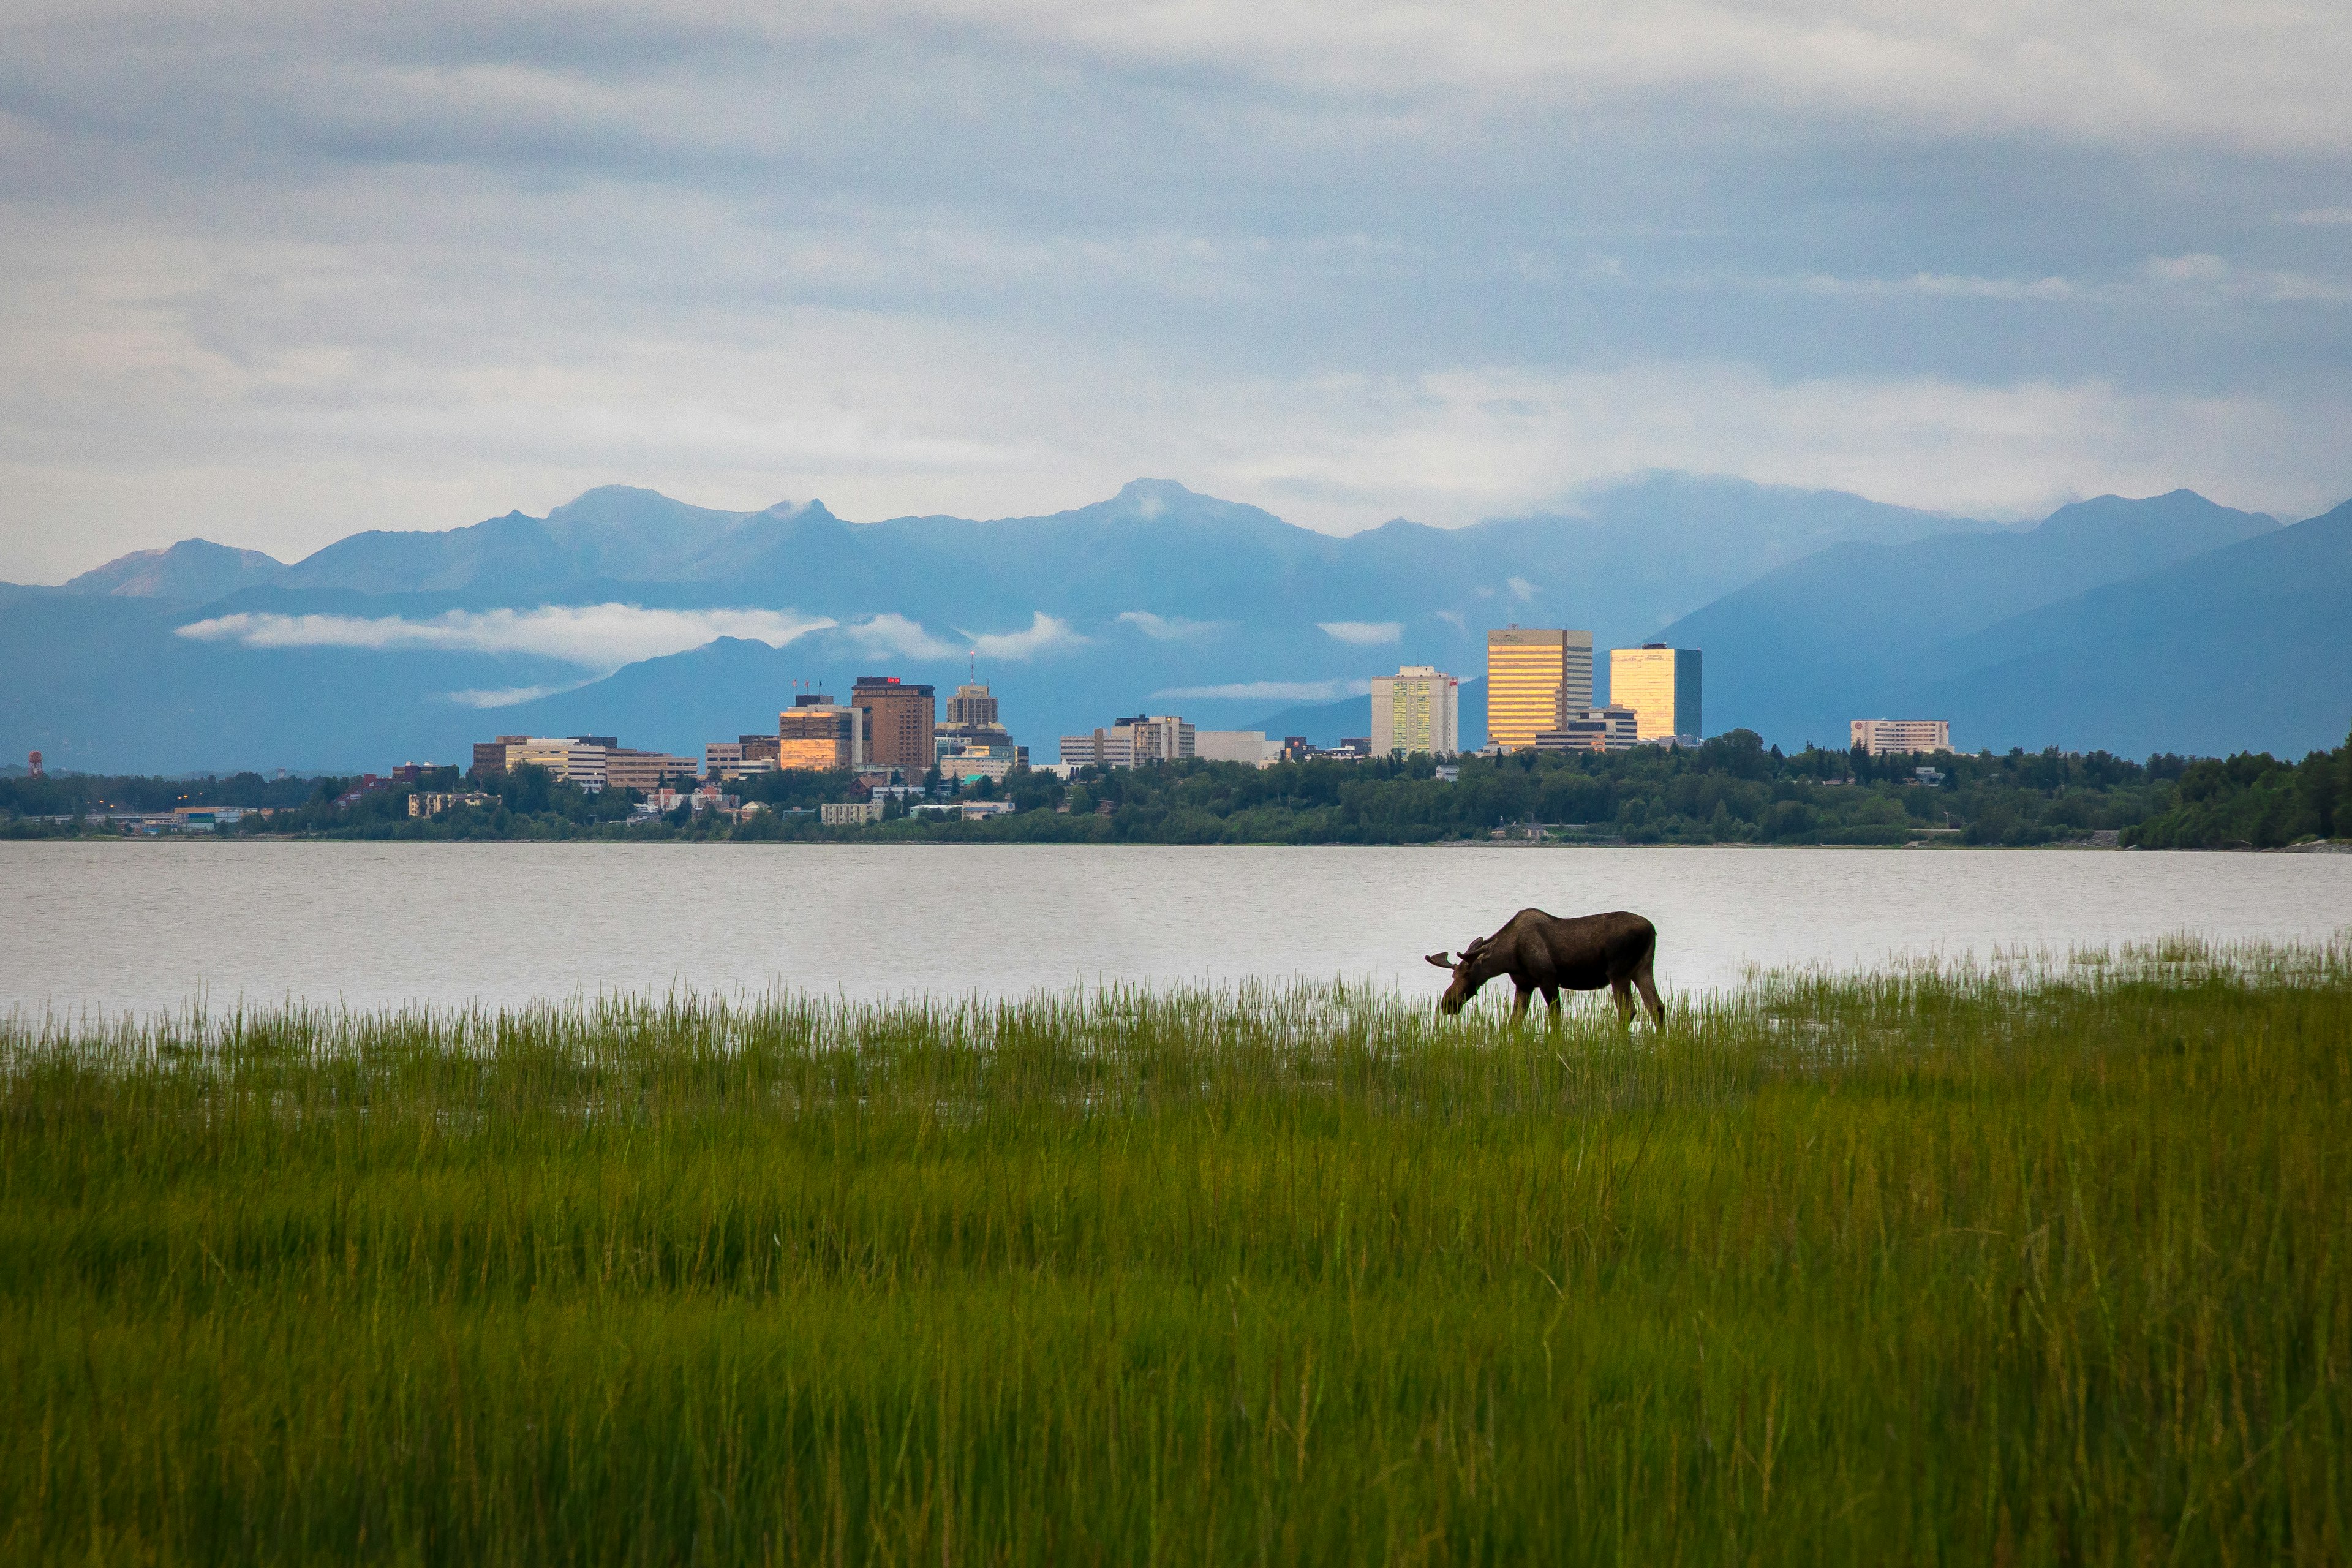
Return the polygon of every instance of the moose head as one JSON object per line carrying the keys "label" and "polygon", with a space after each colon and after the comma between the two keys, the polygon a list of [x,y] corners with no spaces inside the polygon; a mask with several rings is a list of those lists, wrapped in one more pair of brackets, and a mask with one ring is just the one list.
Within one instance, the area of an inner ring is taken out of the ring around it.
{"label": "moose head", "polygon": [[1450,972],[1453,979],[1440,1002],[1441,1012],[1447,1016],[1457,1015],[1488,980],[1504,972],[1506,966],[1496,959],[1490,937],[1480,936],[1463,948],[1458,961],[1444,952],[1425,955],[1425,962]]}

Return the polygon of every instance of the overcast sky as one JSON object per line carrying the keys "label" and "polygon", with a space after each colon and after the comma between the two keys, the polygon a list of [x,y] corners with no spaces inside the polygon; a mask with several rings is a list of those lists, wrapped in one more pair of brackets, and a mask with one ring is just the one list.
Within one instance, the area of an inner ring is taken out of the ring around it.
{"label": "overcast sky", "polygon": [[1085,503],[1150,474],[1344,532],[1402,514],[1441,524],[1570,502],[1581,486],[1653,467],[1727,473],[1984,516],[2028,517],[2076,495],[2177,488],[2298,518],[2352,496],[2352,9],[2343,5],[2158,3],[1296,5],[1278,0],[578,5],[14,0],[0,15],[0,578],[51,582],[120,552],[195,534],[294,557],[361,527],[445,528],[619,480],[724,508],[820,497],[844,516],[1026,514]]}

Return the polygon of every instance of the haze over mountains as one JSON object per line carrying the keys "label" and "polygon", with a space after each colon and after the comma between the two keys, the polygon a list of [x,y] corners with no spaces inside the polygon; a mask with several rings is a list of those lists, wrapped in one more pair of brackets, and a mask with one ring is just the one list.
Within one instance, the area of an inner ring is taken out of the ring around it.
{"label": "haze over mountains", "polygon": [[2352,721],[2352,508],[2292,527],[2189,494],[2079,503],[2023,531],[1817,492],[1658,474],[1591,496],[1580,513],[1496,520],[1449,531],[1402,521],[1339,539],[1162,480],[1136,480],[1108,500],[1040,519],[842,521],[816,500],[747,513],[709,510],[624,486],[595,489],[539,519],[517,513],[447,531],[356,533],[292,564],[197,540],[123,558],[58,587],[0,587],[0,748],[80,769],[353,768],[464,756],[465,742],[499,731],[618,733],[626,742],[697,752],[703,742],[770,728],[799,681],[838,691],[866,672],[952,685],[975,658],[1019,738],[1049,761],[1058,734],[1144,709],[1331,740],[1369,721],[1363,682],[1406,661],[1479,675],[1489,625],[1590,626],[1600,647],[1659,638],[1706,650],[1706,729],[1754,728],[1780,744],[1842,743],[1851,717],[1948,716],[1962,746],[2294,752],[2340,742]]}

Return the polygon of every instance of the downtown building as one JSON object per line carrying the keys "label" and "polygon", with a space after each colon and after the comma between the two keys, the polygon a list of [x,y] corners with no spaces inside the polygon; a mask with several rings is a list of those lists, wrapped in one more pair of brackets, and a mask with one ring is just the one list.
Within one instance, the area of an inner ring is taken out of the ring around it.
{"label": "downtown building", "polygon": [[1912,754],[1951,751],[1948,721],[1929,721],[1854,720],[1850,726],[1852,748],[1864,751],[1867,755]]}
{"label": "downtown building", "polygon": [[1569,713],[1591,710],[1593,700],[1593,652],[1591,633],[1582,630],[1511,627],[1487,632],[1486,674],[1488,744],[1506,752],[1534,749],[1538,733],[1558,729]]}
{"label": "downtown building", "polygon": [[1647,643],[1637,648],[1612,649],[1610,689],[1612,705],[1633,710],[1637,719],[1638,739],[1643,742],[1694,742],[1704,734],[1701,714],[1701,651],[1670,647],[1662,643]]}
{"label": "downtown building", "polygon": [[1017,746],[1004,725],[1000,721],[998,701],[985,684],[960,685],[945,703],[945,719],[934,731],[935,762],[944,778],[961,781],[985,777],[1000,782],[1015,768],[1027,765],[1027,748]]}
{"label": "downtown building", "polygon": [[1175,716],[1137,716],[1085,734],[1062,736],[1059,744],[1059,761],[1063,765],[1121,768],[1188,759],[1195,755],[1195,726]]}
{"label": "downtown building", "polygon": [[1565,713],[1557,728],[1538,733],[1534,749],[1548,752],[1597,752],[1629,750],[1640,743],[1636,710],[1614,703]]}
{"label": "downtown building", "polygon": [[933,686],[901,682],[898,677],[860,677],[854,685],[849,705],[864,713],[865,765],[894,768],[910,779],[922,779],[935,764],[936,695]]}
{"label": "downtown building", "polygon": [[693,759],[675,754],[621,747],[614,736],[536,737],[508,735],[473,745],[473,773],[485,781],[527,765],[543,769],[558,780],[572,783],[593,794],[607,787],[634,789],[649,794],[675,778],[693,779],[698,771]]}
{"label": "downtown building", "polygon": [[1374,679],[1371,688],[1371,722],[1369,747],[1372,756],[1425,753],[1443,758],[1459,752],[1459,680],[1431,667],[1402,666],[1395,676]]}
{"label": "downtown building", "polygon": [[868,764],[868,708],[838,704],[829,694],[796,694],[793,707],[780,712],[776,740],[776,767],[789,771],[844,771],[862,768]]}

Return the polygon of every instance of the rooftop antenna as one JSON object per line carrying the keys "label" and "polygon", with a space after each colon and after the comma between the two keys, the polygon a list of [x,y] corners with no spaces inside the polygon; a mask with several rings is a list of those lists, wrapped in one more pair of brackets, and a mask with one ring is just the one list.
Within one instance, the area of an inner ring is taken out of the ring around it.
{"label": "rooftop antenna", "polygon": [[976,647],[970,651],[968,661],[968,684],[976,683]]}

